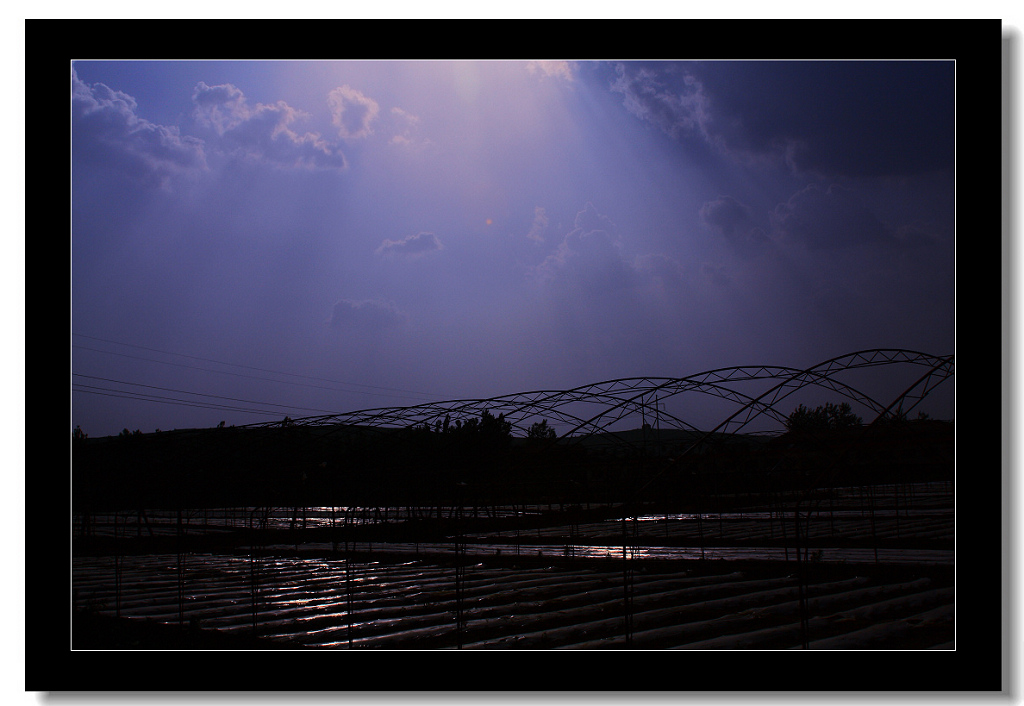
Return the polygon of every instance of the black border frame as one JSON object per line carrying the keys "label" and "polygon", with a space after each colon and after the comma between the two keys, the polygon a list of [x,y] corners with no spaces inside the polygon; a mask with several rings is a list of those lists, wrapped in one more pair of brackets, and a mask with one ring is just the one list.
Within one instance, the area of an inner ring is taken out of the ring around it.
{"label": "black border frame", "polygon": [[[25,690],[61,693],[199,692],[414,693],[700,694],[808,694],[1005,692],[1009,684],[1012,602],[1006,490],[1011,489],[1007,356],[1014,354],[984,312],[1000,301],[1000,329],[1013,314],[998,266],[1015,246],[1000,219],[1010,215],[1010,204],[1001,202],[1008,177],[1001,160],[1002,74],[1016,58],[1019,39],[1003,34],[1000,20],[790,22],[755,21],[586,22],[586,37],[633,35],[644,38],[642,46],[623,45],[623,53],[664,55],[680,52],[730,59],[735,52],[785,58],[854,58],[868,51],[886,58],[951,58],[957,61],[958,200],[966,206],[957,215],[967,247],[958,251],[960,338],[971,343],[960,363],[960,408],[982,413],[961,416],[957,437],[958,487],[958,535],[956,651],[923,652],[489,652],[116,652],[70,651],[70,606],[65,620],[53,606],[67,605],[67,562],[52,559],[70,557],[70,527],[35,525],[30,508],[59,491],[41,470],[52,467],[53,427],[26,425]],[[203,46],[204,38],[237,33],[237,22],[166,22],[31,20],[26,22],[26,146],[37,145],[65,126],[66,95],[54,89],[58,77],[68,77],[72,56],[117,53],[174,58],[163,37],[189,37],[188,48]],[[41,188],[29,188],[26,203],[26,243],[37,275],[26,280],[26,292],[40,294],[48,238],[40,233],[43,219],[58,233],[71,219],[52,211]],[[548,42],[568,54],[606,53],[608,44],[574,44],[575,22],[543,23]],[[448,50],[483,56],[523,49],[485,44],[489,36],[523,36],[505,21],[472,31],[483,42]],[[317,29],[298,21],[292,25],[308,46],[336,47],[338,25],[328,22]],[[386,33],[449,36],[451,23],[400,22],[387,25]],[[26,183],[38,186],[53,178],[29,150]],[[283,35],[281,22],[244,22],[246,36]],[[40,419],[48,396],[27,390],[26,420]],[[53,378],[41,374],[46,355],[26,356],[26,381]],[[57,126],[35,124],[33,106],[52,106]],[[153,32],[134,44],[96,44],[98,38],[121,38]],[[384,34],[383,22],[361,22],[357,33]],[[437,46],[408,46],[420,56],[432,55]],[[26,339],[26,352],[40,348],[45,337]],[[54,57],[54,37],[69,56]],[[67,438],[70,467],[70,434],[58,429],[58,438]],[[1000,474],[991,459],[998,448]],[[1000,359],[996,378],[993,355]]]}

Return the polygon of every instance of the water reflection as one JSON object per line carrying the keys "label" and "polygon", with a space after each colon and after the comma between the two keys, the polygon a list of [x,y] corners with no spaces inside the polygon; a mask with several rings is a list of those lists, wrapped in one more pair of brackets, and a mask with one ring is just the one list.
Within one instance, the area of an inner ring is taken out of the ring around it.
{"label": "water reflection", "polygon": [[[789,561],[796,561],[795,549],[783,547],[670,547],[625,545],[625,559],[642,560]],[[955,550],[928,549],[816,547],[802,551],[801,556],[816,562],[954,565]],[[465,545],[464,555],[476,557],[532,557],[602,559],[624,559],[624,545],[552,544],[535,544],[525,543],[514,546],[502,543],[470,543]],[[439,555],[450,557],[455,551],[452,544],[428,543],[360,543],[351,544],[352,554],[377,553],[384,555],[414,555],[426,558]],[[315,554],[332,552],[330,543],[307,543],[299,546],[300,551]],[[269,552],[295,553],[295,545],[273,545],[264,548]]]}

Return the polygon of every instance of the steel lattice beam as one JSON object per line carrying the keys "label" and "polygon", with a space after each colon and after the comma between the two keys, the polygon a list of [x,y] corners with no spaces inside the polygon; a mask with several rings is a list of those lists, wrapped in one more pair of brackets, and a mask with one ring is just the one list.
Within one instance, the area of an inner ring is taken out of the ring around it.
{"label": "steel lattice beam", "polygon": [[[767,416],[782,427],[787,417],[780,404],[794,393],[810,385],[833,391],[845,399],[865,407],[878,418],[894,414],[904,414],[919,403],[934,387],[953,375],[953,356],[936,356],[904,349],[869,349],[842,355],[803,369],[775,366],[740,366],[716,369],[681,378],[653,377],[618,378],[565,390],[540,390],[486,398],[443,401],[410,406],[379,408],[290,420],[290,424],[308,426],[351,426],[389,428],[437,425],[447,418],[452,423],[480,417],[485,411],[505,418],[517,432],[526,433],[530,419],[542,417],[570,427],[561,437],[565,438],[607,433],[617,421],[640,414],[680,430],[698,431],[696,426],[658,406],[667,400],[691,391],[706,394],[734,403],[737,408],[709,432],[738,432],[756,419]],[[885,405],[835,377],[847,371],[902,364],[927,367],[928,371],[890,405]],[[742,389],[757,384],[775,383],[757,395]],[[248,425],[252,427],[277,427],[281,422]]]}

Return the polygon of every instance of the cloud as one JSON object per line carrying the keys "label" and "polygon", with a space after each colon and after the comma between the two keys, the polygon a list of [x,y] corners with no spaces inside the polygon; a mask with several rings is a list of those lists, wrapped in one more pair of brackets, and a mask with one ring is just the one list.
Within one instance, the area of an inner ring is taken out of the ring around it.
{"label": "cloud", "polygon": [[[771,121],[759,127],[762,132],[770,134],[786,127],[800,138],[799,148],[790,156],[798,168],[827,175],[874,176],[904,175],[953,168],[955,157],[955,67],[952,61],[897,62],[837,62],[790,67],[799,82],[814,81],[818,88],[817,95],[807,91],[792,99],[786,126]],[[786,73],[778,70],[780,82],[791,79]]]}
{"label": "cloud", "polygon": [[639,118],[652,123],[677,140],[707,145],[719,154],[744,162],[773,162],[798,173],[810,173],[833,178],[837,176],[894,176],[953,169],[955,157],[955,69],[953,61],[709,61],[680,64],[673,62],[625,62],[616,65],[611,90],[622,94],[624,106]]}
{"label": "cloud", "polygon": [[701,207],[699,214],[702,222],[717,233],[729,240],[734,240],[739,234],[750,230],[753,224],[748,207],[731,196],[722,196],[714,200],[707,202]]}
{"label": "cloud", "polygon": [[429,252],[443,250],[443,245],[433,232],[420,232],[397,241],[388,239],[384,240],[375,252],[379,255],[386,257],[400,256],[410,258],[422,257]]}
{"label": "cloud", "polygon": [[379,112],[379,105],[372,99],[347,85],[343,85],[332,90],[328,95],[328,103],[331,109],[332,123],[337,127],[339,136],[345,139],[357,139],[364,138],[373,133],[371,125]]}
{"label": "cloud", "polygon": [[707,125],[709,121],[709,103],[701,82],[688,72],[673,87],[661,80],[657,69],[644,65],[635,65],[631,63],[623,63],[616,66],[617,77],[611,85],[611,90],[624,96],[623,103],[628,110],[639,118],[650,122],[674,138],[695,136],[707,139]]}
{"label": "cloud", "polygon": [[543,234],[549,224],[549,220],[543,207],[535,207],[534,218],[530,229],[526,236],[529,239],[539,242],[544,242]]}
{"label": "cloud", "polygon": [[662,253],[640,254],[631,257],[623,252],[614,223],[606,216],[598,212],[591,202],[577,214],[573,230],[566,234],[558,248],[534,269],[533,275],[536,282],[549,288],[556,298],[587,302],[587,307],[621,314],[630,307],[677,301],[689,291],[688,278],[684,266],[677,259]]}
{"label": "cloud", "polygon": [[732,281],[728,269],[724,266],[705,263],[701,266],[701,274],[717,286],[724,287],[731,285]]}
{"label": "cloud", "polygon": [[582,296],[594,301],[613,298],[627,292],[631,295],[661,297],[666,294],[679,294],[686,283],[684,268],[676,259],[664,254],[646,254],[629,257],[622,252],[615,224],[588,202],[575,218],[574,227],[563,239],[555,251],[534,269],[535,280],[552,287],[563,295]]}
{"label": "cloud", "polygon": [[201,125],[212,129],[219,138],[219,146],[229,153],[283,168],[341,170],[347,167],[346,159],[337,146],[326,141],[317,133],[309,132],[299,135],[290,126],[310,116],[282,101],[271,104],[257,104],[250,106],[241,90],[230,84],[211,86],[199,81],[194,90],[192,98],[194,104],[193,117]]}
{"label": "cloud", "polygon": [[214,128],[219,135],[223,135],[227,131],[237,126],[249,118],[250,114],[244,95],[241,90],[234,86],[229,84],[210,86],[201,81],[194,89],[192,99],[196,107],[193,112],[194,118],[200,123]]}
{"label": "cloud", "polygon": [[758,249],[770,244],[770,240],[761,228],[757,227],[747,206],[731,196],[721,196],[716,199],[705,203],[698,212],[702,223],[725,240],[731,247],[745,254],[753,254]]}
{"label": "cloud", "polygon": [[649,292],[660,294],[673,292],[678,293],[686,282],[684,269],[681,263],[674,258],[663,254],[649,254],[635,257],[632,263],[633,270],[640,276],[640,281]]}
{"label": "cloud", "polygon": [[72,104],[73,146],[75,156],[86,161],[109,164],[119,171],[145,183],[167,186],[171,177],[206,169],[205,145],[201,139],[182,135],[176,126],[159,125],[137,116],[137,102],[130,96],[100,83],[89,85],[79,79],[76,72],[72,73]]}
{"label": "cloud", "polygon": [[349,328],[367,331],[374,331],[397,327],[405,324],[408,320],[408,316],[389,302],[374,300],[355,300],[343,299],[334,305],[329,323],[333,328]]}
{"label": "cloud", "polygon": [[850,190],[833,183],[825,192],[813,184],[794,194],[786,203],[779,204],[770,216],[776,238],[784,241],[801,244],[812,250],[843,248],[861,244],[892,244],[896,242],[891,232]]}
{"label": "cloud", "polygon": [[799,172],[809,172],[827,176],[893,176],[952,169],[955,157],[955,64],[951,61],[767,61],[759,62],[701,62],[690,67],[701,83],[710,113],[705,125],[710,140],[735,157],[771,157]]}
{"label": "cloud", "polygon": [[574,220],[575,229],[567,237],[573,236],[576,233],[588,234],[600,231],[605,233],[610,236],[615,232],[616,228],[615,224],[606,216],[599,213],[592,203],[588,202],[582,211],[578,212]]}
{"label": "cloud", "polygon": [[599,379],[649,371],[663,355],[675,355],[682,339],[676,334],[683,321],[691,321],[702,316],[694,306],[695,294],[682,262],[668,255],[659,253],[636,255],[626,254],[614,223],[590,203],[577,214],[574,225],[550,255],[533,270],[534,282],[539,291],[546,331],[541,338],[560,348],[573,361],[574,373]]}
{"label": "cloud", "polygon": [[570,82],[574,80],[573,74],[575,63],[563,60],[532,60],[527,63],[527,69],[532,73],[538,73],[545,77],[549,77],[558,78]]}
{"label": "cloud", "polygon": [[899,243],[903,246],[909,248],[927,248],[942,244],[943,240],[927,227],[917,224],[907,224],[896,229],[894,235]]}
{"label": "cloud", "polygon": [[607,217],[597,211],[593,204],[588,202],[575,218],[574,229],[567,233],[555,252],[547,257],[535,270],[540,280],[567,285],[595,293],[605,293],[629,286],[633,281],[632,267],[624,260],[614,234],[615,226]]}
{"label": "cloud", "polygon": [[392,107],[391,113],[396,132],[389,141],[393,144],[402,145],[413,145],[419,141],[417,136],[420,118],[398,107]]}

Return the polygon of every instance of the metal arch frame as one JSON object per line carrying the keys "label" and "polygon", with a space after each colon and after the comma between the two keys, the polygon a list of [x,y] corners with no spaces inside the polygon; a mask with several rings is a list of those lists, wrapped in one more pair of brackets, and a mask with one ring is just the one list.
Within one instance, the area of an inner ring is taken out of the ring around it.
{"label": "metal arch frame", "polygon": [[[552,418],[571,427],[560,439],[580,438],[599,433],[607,434],[625,444],[632,445],[608,429],[616,422],[633,414],[649,415],[678,429],[701,431],[681,418],[656,408],[659,402],[685,392],[696,391],[717,396],[738,404],[739,408],[704,436],[704,441],[716,432],[736,432],[765,413],[783,425],[787,416],[776,407],[780,402],[804,387],[813,385],[833,390],[847,399],[863,405],[877,415],[876,420],[893,413],[904,414],[915,406],[938,384],[953,374],[953,355],[941,357],[904,349],[867,349],[832,358],[805,369],[774,366],[739,366],[715,369],[682,378],[648,377],[620,378],[564,390],[539,390],[495,397],[434,402],[410,406],[367,409],[333,415],[320,415],[290,420],[290,424],[302,426],[360,426],[372,428],[398,428],[436,424],[446,417],[457,421],[478,417],[485,411],[506,415],[506,420],[518,431],[526,433],[525,421],[539,416]],[[901,363],[924,365],[930,370],[890,405],[885,406],[853,387],[836,380],[834,376],[845,371]],[[777,384],[755,397],[729,386],[758,380],[779,380]],[[585,418],[564,409],[568,404],[607,404],[598,414]],[[281,426],[284,422],[266,422],[247,426],[261,428]],[[916,399],[907,410],[903,410],[903,400]]]}
{"label": "metal arch frame", "polygon": [[[566,390],[543,390],[496,397],[459,400],[402,407],[375,408],[336,415],[324,415],[290,420],[294,424],[313,426],[344,423],[383,426],[397,422],[396,426],[408,427],[441,419],[442,415],[456,415],[457,419],[472,418],[484,411],[510,412],[518,418],[548,414],[577,425],[562,437],[574,436],[581,428],[590,427],[596,432],[605,432],[607,426],[630,414],[642,412],[667,418],[680,428],[699,429],[670,413],[662,412],[643,400],[645,396],[668,391],[659,401],[681,393],[696,390],[738,402],[755,400],[751,396],[728,387],[722,382],[708,382],[707,377],[724,371],[729,373],[718,378],[723,381],[734,382],[778,378],[782,372],[795,371],[791,368],[774,369],[763,366],[757,368],[743,367],[719,369],[684,378],[623,378]],[[614,404],[603,413],[586,419],[560,410],[561,405],[593,401],[606,400]],[[876,411],[882,409],[881,405],[850,387],[823,377],[818,383],[829,386],[849,398],[863,403]],[[626,410],[610,421],[598,425],[598,420],[617,409]],[[764,412],[772,414],[781,422],[785,417],[771,409],[764,408]],[[620,390],[591,391],[595,388],[620,386]],[[282,422],[267,422],[252,426],[279,426]],[[737,375],[746,370],[756,370],[762,374]],[[513,427],[526,431],[517,421],[512,420]],[[623,392],[633,393],[630,397],[621,398]],[[535,397],[523,403],[522,397]]]}
{"label": "metal arch frame", "polygon": [[[907,413],[915,407],[936,386],[953,375],[953,367],[954,355],[936,359],[933,365],[898,396],[867,425],[862,428],[862,438],[879,428],[885,419],[896,419],[905,418]],[[823,470],[815,482],[808,487],[808,492],[821,485],[823,479],[831,475],[839,464],[839,458],[834,458],[830,467]],[[904,410],[903,404],[906,399],[916,400]],[[799,514],[799,501],[794,511]],[[809,521],[810,514],[806,517]]]}
{"label": "metal arch frame", "polygon": [[[785,374],[806,372],[790,368],[763,366],[755,367],[740,367],[719,369],[680,379],[667,379],[662,383],[620,402],[616,407],[621,407],[627,404],[636,404],[635,400],[639,397],[642,401],[643,396],[668,389],[671,384],[676,387],[663,399],[694,390],[714,395],[742,404],[744,408],[756,408],[759,412],[745,420],[744,425],[760,414],[767,414],[781,423],[785,422],[786,416],[774,408],[773,404],[764,404],[759,397],[755,398],[728,387],[721,383],[705,381],[706,377],[724,372],[728,373],[722,378],[731,382],[745,382],[762,379],[776,379]],[[806,383],[830,388],[847,398],[865,405],[876,412],[883,409],[881,404],[852,387],[836,381],[825,375],[816,375],[816,379],[810,380]],[[572,435],[585,425],[596,425],[595,422],[611,410],[607,410],[604,414],[593,417],[566,434]],[[739,375],[746,370],[757,370],[755,374]],[[621,414],[611,421],[616,421],[627,415]]]}
{"label": "metal arch frame", "polygon": [[[904,417],[922,401],[932,389],[954,375],[954,355],[941,358],[891,403],[872,421],[871,425],[875,425],[885,417]],[[916,400],[904,410],[904,402],[908,399]],[[936,377],[937,381],[933,382]]]}
{"label": "metal arch frame", "polygon": [[[904,349],[868,349],[832,358],[805,369],[792,372],[778,383],[733,413],[707,434],[713,434],[727,428],[736,418],[745,413],[745,417],[732,432],[736,432],[762,413],[750,414],[754,408],[771,408],[795,392],[810,384],[819,384],[826,379],[833,383],[832,375],[848,370],[897,363],[908,363],[928,366],[931,370],[925,377],[930,378],[932,371],[948,363],[951,376],[953,356],[938,357]],[[879,410],[877,419],[891,413],[892,404],[884,408],[874,402],[874,409]],[[764,403],[765,398],[770,398],[770,402]],[[907,396],[907,391],[900,398]]]}
{"label": "metal arch frame", "polygon": [[[852,369],[897,363],[908,363],[928,366],[928,370],[891,403],[879,412],[868,427],[875,427],[884,417],[892,418],[892,409],[902,410],[902,402],[919,388],[915,402],[908,410],[915,406],[936,386],[953,375],[953,355],[939,357],[904,349],[867,349],[829,359],[809,368],[794,373],[743,406],[672,459],[670,466],[675,466],[679,461],[729,425],[735,419],[745,412],[746,416],[736,429],[740,429],[761,413],[749,414],[753,408],[762,406],[764,398],[771,396],[770,408],[808,384],[816,384],[816,380],[807,380],[808,376],[823,376],[829,378],[836,373]],[[633,493],[637,498],[655,479],[651,478]],[[934,385],[928,385],[939,373],[944,373]],[[665,473],[670,468],[666,467],[659,472],[656,477]],[[784,392],[794,384],[797,386]]]}
{"label": "metal arch frame", "polygon": [[[659,400],[695,390],[740,403],[754,400],[750,396],[720,383],[709,382],[699,379],[710,374],[703,373],[689,378],[624,378],[561,391],[538,391],[495,397],[422,404],[408,407],[377,408],[338,415],[328,415],[292,420],[292,424],[311,426],[347,424],[383,428],[406,428],[438,421],[444,416],[461,420],[479,417],[484,411],[512,414],[512,427],[526,433],[522,420],[539,416],[547,416],[574,426],[561,437],[584,439],[589,434],[603,433],[627,446],[635,446],[607,428],[624,417],[636,414],[650,414],[672,422],[675,428],[701,433],[700,429],[674,415],[651,406],[643,398],[661,391],[669,392]],[[605,401],[611,405],[600,413],[587,419],[566,412],[559,407],[576,403],[594,403]],[[770,375],[751,375],[736,377],[735,373],[743,368],[728,369],[732,382],[778,377]],[[849,398],[865,401],[875,410],[882,406],[847,387],[844,393]],[[786,416],[769,407],[761,409],[782,424]],[[621,386],[619,390],[592,392],[591,388]],[[270,422],[252,426],[267,427],[280,426],[282,422]],[[635,393],[624,399],[618,395],[624,392]],[[587,435],[575,436],[582,429],[587,429]],[[650,382],[645,386],[636,386],[639,381]],[[525,402],[520,401],[524,397],[535,398]],[[618,410],[613,418],[606,418]],[[769,368],[756,368],[762,372]]]}

